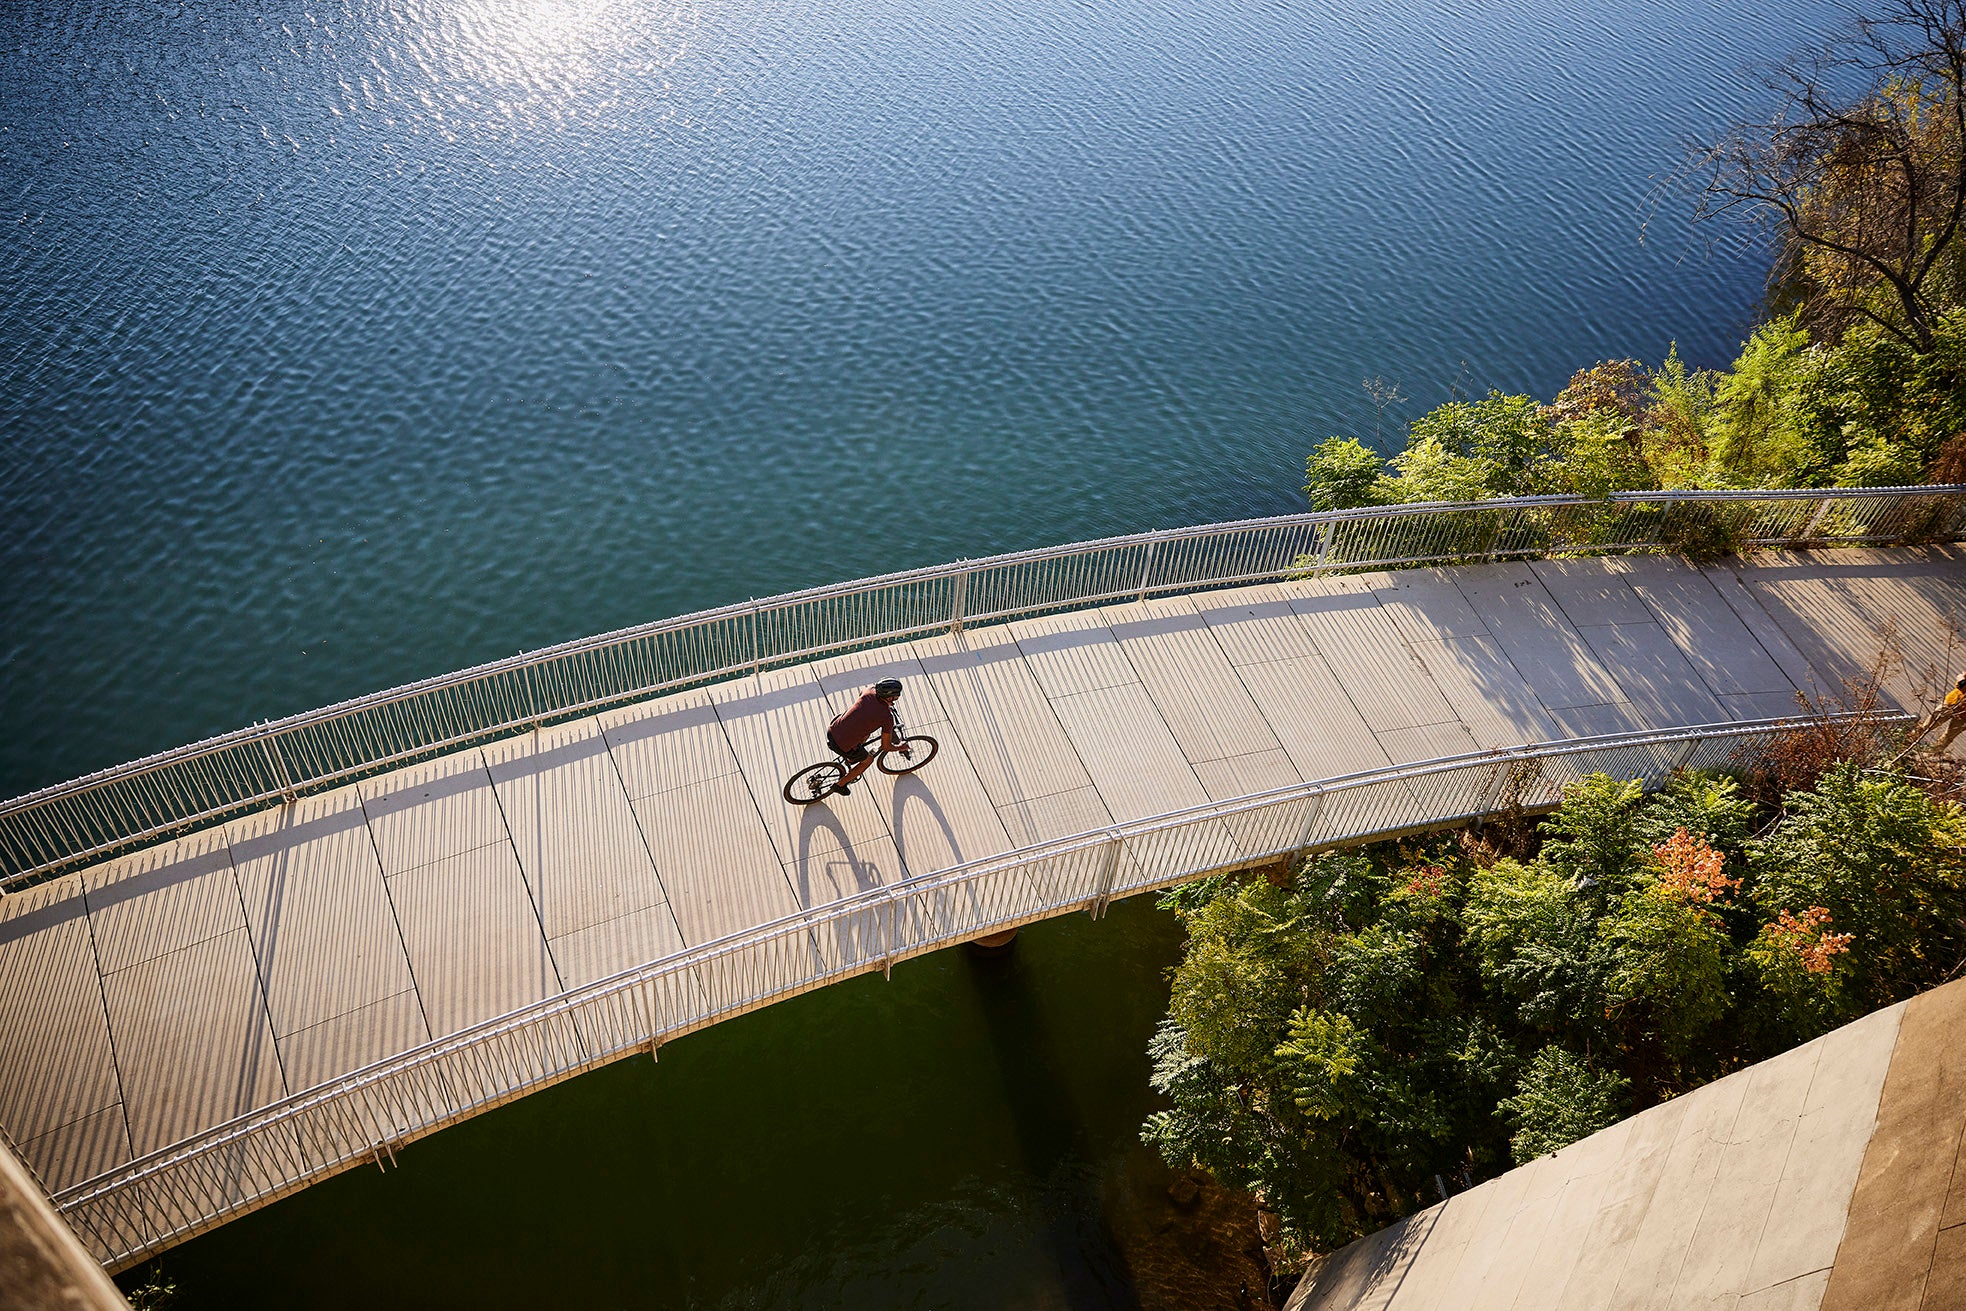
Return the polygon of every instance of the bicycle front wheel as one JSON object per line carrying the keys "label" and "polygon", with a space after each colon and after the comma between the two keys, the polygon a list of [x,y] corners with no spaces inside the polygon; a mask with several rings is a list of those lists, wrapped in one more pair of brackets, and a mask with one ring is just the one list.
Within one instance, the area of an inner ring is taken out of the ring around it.
{"label": "bicycle front wheel", "polygon": [[903,738],[894,750],[882,752],[876,761],[879,769],[888,775],[900,775],[914,772],[933,759],[939,750],[939,744],[934,737],[918,734]]}
{"label": "bicycle front wheel", "polygon": [[787,802],[796,805],[810,805],[830,795],[845,777],[846,769],[836,761],[827,761],[810,766],[796,774],[784,784],[783,795]]}

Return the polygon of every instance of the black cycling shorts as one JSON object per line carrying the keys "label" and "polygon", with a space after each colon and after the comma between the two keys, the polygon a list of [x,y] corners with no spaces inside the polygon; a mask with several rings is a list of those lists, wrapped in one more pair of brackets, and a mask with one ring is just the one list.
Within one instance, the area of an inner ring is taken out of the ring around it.
{"label": "black cycling shorts", "polygon": [[830,748],[850,764],[858,764],[868,759],[872,752],[863,744],[857,744],[849,748],[841,747],[829,733],[826,739]]}

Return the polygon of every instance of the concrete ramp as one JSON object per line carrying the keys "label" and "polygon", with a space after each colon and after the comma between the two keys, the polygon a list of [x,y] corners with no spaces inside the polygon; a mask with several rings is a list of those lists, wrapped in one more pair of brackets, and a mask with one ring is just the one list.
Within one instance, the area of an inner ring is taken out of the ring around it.
{"label": "concrete ramp", "polygon": [[1287,1311],[1528,1311],[1545,1308],[1726,1308],[1747,1311],[1953,1311],[1966,1307],[1966,1160],[1960,1159],[1966,1116],[1966,980],[1891,1007],[1643,1113],[1349,1245],[1310,1270],[1287,1304]]}

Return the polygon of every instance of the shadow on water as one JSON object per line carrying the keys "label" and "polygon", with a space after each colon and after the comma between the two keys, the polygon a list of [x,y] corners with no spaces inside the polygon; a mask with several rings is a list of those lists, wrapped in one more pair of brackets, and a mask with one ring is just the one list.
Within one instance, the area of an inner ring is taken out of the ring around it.
{"label": "shadow on water", "polygon": [[1049,1191],[1072,1194],[1069,1205],[1051,1207],[1042,1234],[1057,1267],[1060,1289],[1071,1309],[1112,1308],[1141,1311],[1130,1267],[1106,1224],[1100,1178],[1084,1166],[1094,1134],[1056,1059],[1057,1044],[1049,1028],[1046,1002],[1014,947],[996,952],[963,949],[968,978],[975,989],[986,1033],[1003,1085],[1003,1101],[1025,1169]]}

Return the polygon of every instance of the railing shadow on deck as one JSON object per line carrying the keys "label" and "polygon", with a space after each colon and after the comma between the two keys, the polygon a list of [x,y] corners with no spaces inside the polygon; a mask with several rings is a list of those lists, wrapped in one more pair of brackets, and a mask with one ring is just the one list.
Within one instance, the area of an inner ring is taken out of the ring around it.
{"label": "railing shadow on deck", "polygon": [[[397,1147],[515,1098],[758,1007],[948,946],[1070,911],[1101,915],[1112,899],[1158,889],[1218,870],[1259,866],[1315,851],[1557,805],[1565,784],[1600,771],[1655,787],[1680,768],[1740,768],[1801,719],[1790,718],[1636,733],[1493,750],[1361,773],[1199,806],[1025,848],[843,897],[535,1003],[261,1108],[57,1194],[56,1206],[104,1264],[117,1271],[224,1221],[357,1164],[391,1165]],[[1889,713],[1830,717],[1893,733],[1912,717]]]}
{"label": "railing shadow on deck", "polygon": [[241,814],[450,750],[766,667],[1022,616],[1327,572],[1528,558],[1561,554],[1657,551],[1696,536],[1755,548],[1954,541],[1966,535],[1966,485],[1891,488],[1620,493],[1601,501],[1563,496],[1399,506],[1295,515],[1159,531],[1007,554],[813,588],[582,639],[215,737],[0,803],[0,891]]}

